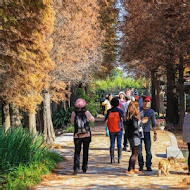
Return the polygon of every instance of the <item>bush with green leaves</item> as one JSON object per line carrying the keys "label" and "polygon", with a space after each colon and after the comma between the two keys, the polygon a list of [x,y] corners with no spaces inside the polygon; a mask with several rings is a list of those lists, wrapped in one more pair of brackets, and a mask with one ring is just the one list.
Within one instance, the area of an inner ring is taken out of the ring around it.
{"label": "bush with green leaves", "polygon": [[71,114],[74,109],[75,108],[71,107],[69,109],[68,107],[65,111],[63,108],[59,110],[54,113],[53,114],[52,116],[52,120],[54,128],[58,129],[64,126],[67,126],[70,122]]}
{"label": "bush with green leaves", "polygon": [[66,133],[73,133],[74,131],[74,125],[68,125],[65,130]]}
{"label": "bush with green leaves", "polygon": [[27,189],[40,181],[43,174],[47,173],[55,167],[57,162],[61,161],[62,159],[60,155],[54,152],[50,152],[47,147],[43,147],[43,139],[41,135],[37,137],[33,134],[26,130],[20,127],[16,128],[10,128],[6,133],[3,127],[0,131],[0,169],[1,173],[0,180],[4,180],[0,184],[0,189],[8,189],[13,190],[11,189],[18,190]]}
{"label": "bush with green leaves", "polygon": [[[9,172],[5,173],[4,178],[4,184],[2,185],[2,189],[6,189],[13,190],[11,189],[18,190],[23,190],[32,188],[32,187],[41,181],[42,175],[49,173],[50,171],[56,167],[57,162],[61,161],[62,159],[57,153],[48,151],[46,155],[46,156],[43,157],[41,161],[35,161],[31,163],[27,164],[19,164],[19,166],[14,168],[14,169],[9,170]],[[1,189],[1,185],[0,187]]]}
{"label": "bush with green leaves", "polygon": [[37,137],[33,134],[26,130],[21,127],[17,127],[19,128],[10,128],[6,133],[4,129],[0,129],[0,170],[8,170],[17,166],[20,164],[26,164],[31,163],[35,161],[40,161],[49,154],[49,152],[47,148],[43,146],[43,137],[40,135]]}

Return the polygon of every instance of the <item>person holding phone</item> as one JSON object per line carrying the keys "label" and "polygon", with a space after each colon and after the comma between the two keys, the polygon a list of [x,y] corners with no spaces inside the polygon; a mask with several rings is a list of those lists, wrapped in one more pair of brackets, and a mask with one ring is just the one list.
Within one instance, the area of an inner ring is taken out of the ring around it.
{"label": "person holding phone", "polygon": [[141,138],[141,142],[139,148],[138,160],[139,164],[139,171],[143,171],[144,163],[144,159],[142,153],[142,142],[144,142],[146,154],[146,163],[147,171],[152,171],[151,164],[152,166],[152,162],[151,144],[151,139],[150,132],[151,128],[150,126],[150,122],[152,123],[152,127],[154,132],[154,141],[158,140],[157,139],[156,126],[155,114],[154,110],[150,108],[151,104],[151,98],[148,96],[144,96],[143,99],[143,106],[141,111],[140,114],[141,119],[146,118],[147,120],[147,122],[143,124],[143,128],[144,138]]}

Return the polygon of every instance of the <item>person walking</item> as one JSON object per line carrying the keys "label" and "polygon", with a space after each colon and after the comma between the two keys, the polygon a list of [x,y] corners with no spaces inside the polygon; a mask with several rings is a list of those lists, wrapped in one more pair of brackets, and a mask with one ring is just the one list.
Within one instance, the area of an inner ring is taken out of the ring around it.
{"label": "person walking", "polygon": [[154,141],[158,140],[157,139],[156,126],[155,114],[154,110],[150,108],[151,104],[151,98],[148,96],[144,96],[143,99],[143,105],[142,109],[140,113],[141,117],[141,119],[145,117],[146,118],[147,116],[148,120],[145,124],[144,122],[143,126],[144,138],[141,138],[141,142],[139,148],[138,160],[139,164],[139,170],[143,172],[144,160],[142,153],[142,142],[144,142],[146,154],[146,163],[147,171],[152,171],[151,165],[152,165],[151,159],[152,161],[151,144],[151,139],[150,132],[151,128],[150,125],[150,121],[152,124],[152,128],[154,132]]}
{"label": "person walking", "polygon": [[122,110],[118,108],[119,102],[118,98],[114,97],[111,101],[112,108],[108,110],[107,115],[105,119],[107,124],[110,136],[110,153],[111,163],[115,163],[114,156],[115,139],[117,138],[118,158],[118,163],[122,162],[121,161],[121,157],[122,151],[121,145],[123,129],[123,122],[124,114]]}
{"label": "person walking", "polygon": [[188,149],[188,154],[189,152],[188,159],[188,175],[190,175],[190,107],[187,108],[187,113],[184,118],[183,127],[183,141],[187,143]]}
{"label": "person walking", "polygon": [[[111,109],[111,103],[110,103],[113,97],[112,94],[108,94],[106,97],[105,101],[102,103],[102,106],[105,106],[104,115],[106,119],[108,109]],[[106,126],[106,136],[109,136],[109,131],[107,125]]]}
{"label": "person walking", "polygon": [[[140,143],[140,139],[143,135],[142,132],[143,132],[142,128],[142,124],[147,122],[148,120],[148,118],[143,118],[141,122],[140,117],[139,105],[137,101],[131,101],[129,105],[126,114],[125,119],[126,117],[126,125],[127,137],[129,141],[132,152],[131,156],[130,156],[128,169],[126,172],[127,175],[134,175],[137,173],[142,173],[137,169],[135,168],[135,164],[138,157]],[[141,127],[141,131],[140,129]]]}
{"label": "person walking", "polygon": [[105,108],[106,107],[101,104],[105,101],[104,95],[103,94],[100,98],[100,103],[101,113],[104,114]]}
{"label": "person walking", "polygon": [[[126,118],[125,116],[123,122],[124,128],[124,132],[125,130],[124,134],[123,147],[123,151],[126,151],[128,147],[127,133],[126,128],[126,119],[125,118]],[[122,111],[124,112],[124,117],[126,114],[127,110],[129,105],[131,101],[131,97],[127,95],[126,95],[125,99],[126,97],[126,102],[124,102],[121,106]]]}
{"label": "person walking", "polygon": [[86,110],[86,102],[84,99],[80,98],[76,100],[75,105],[75,110],[72,112],[71,117],[71,123],[74,124],[74,143],[75,147],[74,156],[74,165],[73,169],[74,169],[73,175],[77,175],[79,170],[80,170],[80,158],[81,146],[83,143],[83,160],[82,169],[84,173],[87,171],[88,167],[88,159],[89,145],[91,141],[91,133],[90,129],[89,122],[93,122],[96,120],[95,119],[91,114],[90,112]]}
{"label": "person walking", "polygon": [[126,102],[125,95],[125,93],[121,91],[121,93],[120,91],[118,95],[119,99],[119,104],[118,108],[122,109],[121,108],[122,104]]}

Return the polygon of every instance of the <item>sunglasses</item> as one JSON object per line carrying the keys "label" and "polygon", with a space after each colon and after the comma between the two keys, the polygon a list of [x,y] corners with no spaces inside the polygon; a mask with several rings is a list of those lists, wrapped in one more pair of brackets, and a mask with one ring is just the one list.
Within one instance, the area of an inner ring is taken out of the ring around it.
{"label": "sunglasses", "polygon": [[144,102],[151,102],[149,100],[145,100]]}

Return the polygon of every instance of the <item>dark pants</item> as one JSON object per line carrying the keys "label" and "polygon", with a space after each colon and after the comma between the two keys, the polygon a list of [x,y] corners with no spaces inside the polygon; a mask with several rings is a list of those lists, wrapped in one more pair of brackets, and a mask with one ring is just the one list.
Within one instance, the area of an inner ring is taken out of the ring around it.
{"label": "dark pants", "polygon": [[132,154],[129,160],[129,164],[128,171],[131,171],[129,170],[135,169],[135,164],[138,157],[139,150],[139,146],[135,146],[133,147],[132,148]]}
{"label": "dark pants", "polygon": [[151,141],[150,132],[144,132],[144,137],[145,138],[141,139],[141,143],[139,147],[139,151],[138,158],[139,166],[142,167],[144,166],[144,161],[142,153],[142,141],[144,141],[145,148],[146,154],[146,167],[151,167],[152,163],[151,160],[152,160],[151,145]]}
{"label": "dark pants", "polygon": [[127,134],[127,130],[126,121],[123,121],[124,130],[125,130],[124,136],[123,145],[124,147],[128,147],[128,143]]}
{"label": "dark pants", "polygon": [[110,147],[112,150],[115,146],[115,140],[117,137],[117,145],[118,149],[121,148],[121,144],[123,131],[121,130],[118,132],[116,132],[112,133],[111,131],[110,136]]}
{"label": "dark pants", "polygon": [[74,141],[75,148],[74,157],[74,165],[73,169],[78,171],[80,168],[80,158],[81,146],[83,142],[83,160],[82,169],[83,171],[87,171],[88,165],[88,158],[89,146],[91,139],[90,137],[87,137],[83,138],[75,138]]}
{"label": "dark pants", "polygon": [[188,147],[189,154],[188,159],[188,169],[190,173],[190,143],[187,143]]}

